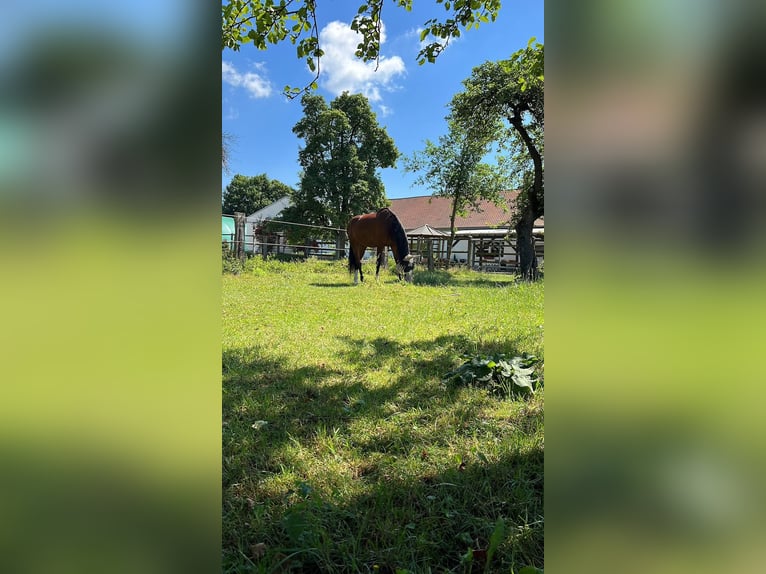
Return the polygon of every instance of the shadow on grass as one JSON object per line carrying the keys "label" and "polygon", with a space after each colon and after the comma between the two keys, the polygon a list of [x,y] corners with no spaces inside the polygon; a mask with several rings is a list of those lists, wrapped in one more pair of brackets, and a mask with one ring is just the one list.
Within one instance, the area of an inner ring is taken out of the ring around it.
{"label": "shadow on grass", "polygon": [[459,273],[455,273],[444,270],[440,270],[428,271],[424,270],[415,273],[413,279],[414,285],[433,286],[468,286],[493,288],[502,287],[507,287],[515,285],[519,283],[520,279],[516,276],[504,274],[497,274],[494,278],[490,273],[485,273],[466,271]]}
{"label": "shadow on grass", "polygon": [[[393,574],[403,568],[415,572],[444,571],[484,572],[485,562],[480,558],[476,559],[472,567],[458,568],[468,550],[480,551],[488,549],[493,531],[499,520],[503,522],[505,532],[488,572],[515,572],[525,565],[544,566],[544,539],[543,502],[544,454],[542,445],[523,452],[514,452],[491,462],[470,454],[441,472],[428,473],[413,480],[391,481],[373,468],[361,479],[373,484],[369,492],[342,506],[325,508],[318,512],[343,516],[364,517],[380,515],[382,524],[366,520],[350,520],[346,529],[330,534],[333,546],[324,561],[343,564],[344,548],[348,552],[350,539],[358,546],[357,556],[366,557],[366,563],[354,565],[360,570],[378,565],[381,571]],[[343,522],[326,518],[318,524]]]}
{"label": "shadow on grass", "polygon": [[[225,564],[230,571],[273,571],[281,566],[286,571],[311,572],[374,572],[393,574],[404,570],[412,572],[512,572],[529,565],[544,569],[544,452],[541,443],[525,450],[517,450],[492,461],[483,460],[480,453],[466,456],[447,465],[434,461],[433,467],[440,470],[402,479],[389,477],[386,465],[373,461],[366,465],[357,479],[366,486],[363,494],[341,502],[325,499],[305,483],[296,491],[289,509],[280,516],[272,516],[272,527],[254,531],[244,517],[238,532],[224,530],[223,548]],[[486,569],[485,556],[499,522],[503,530],[492,561]],[[264,553],[253,560],[248,558],[249,550],[258,543],[264,544]],[[528,410],[529,427],[539,424],[539,416]],[[470,549],[475,557],[471,564],[465,559]],[[224,508],[231,505],[224,495]]]}
{"label": "shadow on grass", "polygon": [[[269,356],[257,347],[224,351],[222,358],[223,390],[223,415],[231,419],[230,423],[249,420],[256,412],[266,421],[271,413],[277,414],[283,428],[271,424],[268,435],[280,432],[281,440],[287,440],[285,432],[294,437],[305,437],[314,433],[318,424],[343,428],[356,416],[383,416],[384,404],[394,401],[401,410],[427,404],[431,408],[441,408],[455,399],[456,393],[446,392],[440,383],[442,376],[460,363],[462,353],[497,353],[520,354],[518,341],[491,342],[479,345],[462,335],[445,335],[432,339],[417,341],[406,345],[390,338],[359,339],[348,337],[339,337],[347,348],[340,354],[348,368],[341,370],[328,368],[324,364],[290,367],[288,359]],[[368,386],[368,376],[382,371],[397,372],[386,385]]]}
{"label": "shadow on grass", "polygon": [[354,287],[354,281],[344,281],[340,283],[308,283],[313,287]]}
{"label": "shadow on grass", "polygon": [[[319,364],[294,367],[289,360],[272,356],[257,347],[225,351],[223,355],[223,546],[224,570],[242,572],[284,568],[302,572],[326,571],[343,572],[372,571],[375,564],[383,573],[405,568],[414,571],[472,571],[459,566],[467,550],[485,550],[498,519],[506,524],[506,534],[490,571],[503,571],[529,564],[543,566],[542,444],[509,447],[500,459],[489,460],[479,452],[467,453],[462,461],[430,460],[419,445],[424,440],[413,433],[412,421],[423,415],[431,423],[461,397],[460,390],[442,387],[440,377],[459,363],[461,353],[520,352],[515,340],[478,346],[463,335],[446,335],[407,344],[383,337],[371,339],[343,338],[342,370]],[[346,464],[362,494],[324,498],[300,479],[286,499],[248,500],[261,481],[275,477],[302,477],[301,462],[285,455],[285,447],[313,445],[323,433],[336,433],[352,443],[358,458]],[[542,411],[523,407],[516,420],[503,422],[524,435],[541,436]],[[458,434],[470,436],[488,432],[480,420],[482,402],[460,405],[462,419],[469,425]],[[358,420],[381,430],[358,437],[351,428]],[[391,372],[388,383],[371,385],[369,377]],[[455,429],[445,429],[444,437],[434,435],[433,445],[448,439]],[[253,545],[265,544],[263,552],[252,554]],[[430,471],[411,470],[408,460]],[[476,571],[483,571],[483,563],[475,562]],[[270,518],[261,521],[259,512]]]}
{"label": "shadow on grass", "polygon": [[464,354],[488,354],[503,352],[512,356],[521,354],[518,341],[489,342],[478,344],[464,335],[444,335],[432,339],[416,341],[406,344],[382,336],[370,340],[345,337],[339,338],[348,346],[343,355],[344,360],[358,370],[373,369],[379,370],[394,362],[404,370],[400,378],[414,382],[423,382],[440,378],[459,363],[458,359]]}
{"label": "shadow on grass", "polygon": [[[240,429],[243,424],[253,424],[255,415],[264,420],[275,419],[259,437],[268,436],[272,447],[291,438],[307,438],[314,435],[319,425],[344,429],[357,416],[382,416],[385,403],[394,402],[403,410],[427,403],[432,408],[440,408],[455,399],[455,393],[445,392],[439,383],[441,376],[453,368],[462,352],[516,351],[515,343],[486,345],[479,348],[462,335],[450,335],[403,345],[395,340],[379,337],[371,340],[348,338],[340,338],[348,348],[340,353],[348,368],[341,370],[329,368],[323,364],[291,367],[288,359],[270,356],[257,347],[224,351],[222,358],[224,423]],[[368,375],[381,371],[398,372],[387,385],[368,385]]]}

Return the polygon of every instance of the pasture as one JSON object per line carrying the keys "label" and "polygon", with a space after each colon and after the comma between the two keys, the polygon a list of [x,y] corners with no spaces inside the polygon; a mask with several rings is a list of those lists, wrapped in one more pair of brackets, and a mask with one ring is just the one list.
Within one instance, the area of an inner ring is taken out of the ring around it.
{"label": "pasture", "polygon": [[[543,359],[543,283],[516,284],[512,277],[464,272],[415,272],[414,284],[399,283],[390,271],[383,271],[377,284],[372,272],[365,283],[353,286],[344,262],[284,263],[252,259],[241,274],[222,276],[223,338],[222,440],[223,572],[518,572],[526,566],[543,567],[543,460],[544,456],[543,389],[528,399],[499,397],[480,387],[443,384],[442,376],[463,362],[462,354],[532,353]],[[375,262],[365,262],[366,270],[372,271]]]}

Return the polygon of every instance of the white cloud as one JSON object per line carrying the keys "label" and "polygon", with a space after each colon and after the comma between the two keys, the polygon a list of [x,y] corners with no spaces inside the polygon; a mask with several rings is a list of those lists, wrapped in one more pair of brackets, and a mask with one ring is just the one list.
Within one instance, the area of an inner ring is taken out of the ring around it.
{"label": "white cloud", "polygon": [[379,104],[379,108],[381,112],[383,117],[385,117],[391,114],[392,112],[391,108],[385,105],[381,104]]}
{"label": "white cloud", "polygon": [[[346,24],[334,20],[320,31],[320,44],[325,53],[321,60],[321,79],[323,87],[337,96],[345,91],[364,94],[370,101],[377,102],[382,99],[381,90],[391,91],[397,87],[394,83],[395,78],[406,73],[404,62],[399,56],[387,57],[381,56],[376,72],[376,62],[361,62],[354,54],[358,45],[361,41],[361,36],[355,32]],[[383,28],[380,40],[382,45],[385,40],[385,31]]]}
{"label": "white cloud", "polygon": [[[249,93],[251,98],[264,98],[270,96],[272,92],[272,86],[268,79],[257,72],[253,72],[239,73],[233,64],[227,61],[222,61],[222,81],[234,87],[244,87]],[[263,64],[255,64],[254,67],[258,70],[263,71]]]}

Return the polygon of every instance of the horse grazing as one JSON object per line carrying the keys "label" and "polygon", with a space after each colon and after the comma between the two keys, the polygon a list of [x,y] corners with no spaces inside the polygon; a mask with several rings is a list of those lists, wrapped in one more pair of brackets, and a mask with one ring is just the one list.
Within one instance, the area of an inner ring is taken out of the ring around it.
{"label": "horse grazing", "polygon": [[376,247],[377,251],[376,279],[378,278],[379,270],[384,258],[386,245],[391,248],[397,265],[397,274],[400,280],[403,274],[406,281],[411,283],[414,265],[413,257],[410,253],[406,233],[396,215],[387,208],[383,208],[374,213],[354,216],[347,225],[347,232],[350,243],[349,258],[349,272],[354,274],[354,284],[358,283],[357,273],[364,282],[361,261],[367,247]]}

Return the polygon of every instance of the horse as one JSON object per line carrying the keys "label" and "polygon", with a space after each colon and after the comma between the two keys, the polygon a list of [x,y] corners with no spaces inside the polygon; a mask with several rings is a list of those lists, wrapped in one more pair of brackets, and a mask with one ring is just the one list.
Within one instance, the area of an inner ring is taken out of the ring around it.
{"label": "horse", "polygon": [[408,240],[404,229],[395,214],[387,208],[383,208],[374,213],[354,216],[347,225],[347,233],[350,243],[348,260],[349,272],[354,274],[354,284],[358,283],[357,273],[364,282],[361,261],[367,247],[377,247],[376,281],[378,278],[380,267],[384,259],[386,246],[391,248],[396,263],[397,275],[401,281],[403,273],[405,281],[411,282],[414,268],[413,256],[409,252]]}

